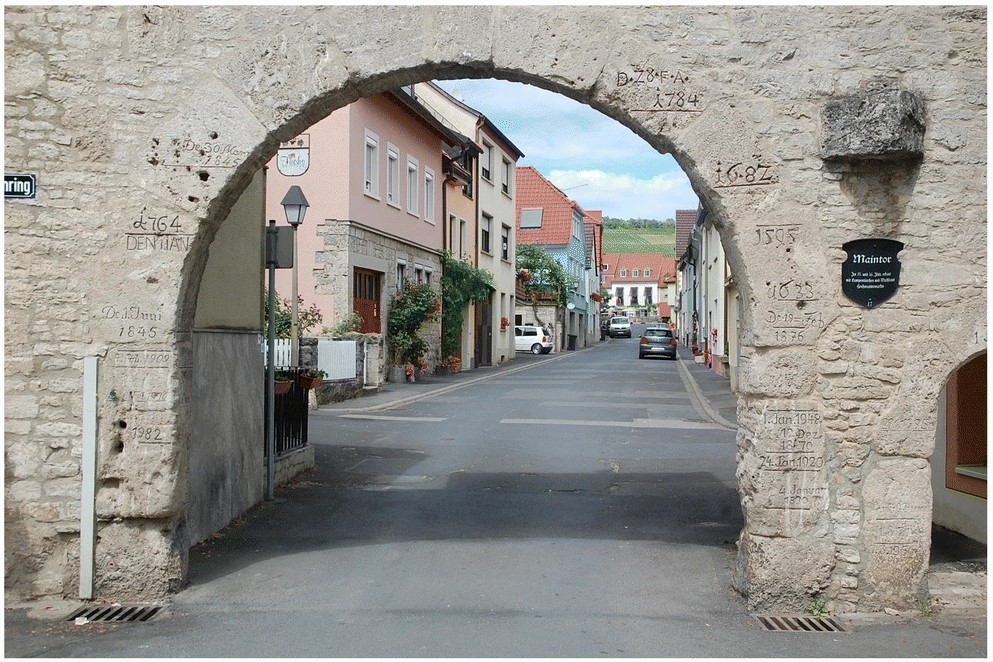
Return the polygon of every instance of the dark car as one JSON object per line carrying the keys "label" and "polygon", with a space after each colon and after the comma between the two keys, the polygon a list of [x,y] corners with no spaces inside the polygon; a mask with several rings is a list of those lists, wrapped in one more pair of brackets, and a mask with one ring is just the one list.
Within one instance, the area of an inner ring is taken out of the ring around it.
{"label": "dark car", "polygon": [[676,353],[677,341],[671,329],[663,327],[649,327],[645,331],[640,340],[639,347],[639,358],[643,359],[649,356],[658,356],[665,357],[676,360]]}

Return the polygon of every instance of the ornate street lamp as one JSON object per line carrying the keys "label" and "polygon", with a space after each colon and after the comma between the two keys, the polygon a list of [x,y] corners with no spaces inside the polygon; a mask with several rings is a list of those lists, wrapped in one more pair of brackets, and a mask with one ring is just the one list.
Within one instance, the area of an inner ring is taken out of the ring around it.
{"label": "ornate street lamp", "polygon": [[309,204],[299,186],[293,185],[288,191],[281,202],[284,209],[288,224],[293,227],[293,252],[291,308],[292,313],[291,322],[291,366],[295,367],[299,365],[298,299],[297,242],[296,230],[303,222]]}

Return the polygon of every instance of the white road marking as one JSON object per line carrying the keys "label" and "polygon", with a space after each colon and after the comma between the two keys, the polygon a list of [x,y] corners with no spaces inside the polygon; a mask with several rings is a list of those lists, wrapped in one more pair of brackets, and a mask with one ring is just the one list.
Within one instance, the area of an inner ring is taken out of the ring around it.
{"label": "white road marking", "polygon": [[367,420],[397,421],[408,422],[443,422],[448,418],[428,417],[389,416],[383,415],[359,414],[345,414],[338,417],[341,418]]}
{"label": "white road marking", "polygon": [[500,424],[533,425],[584,426],[595,427],[610,427],[656,429],[724,429],[719,425],[715,424],[674,419],[635,419],[631,421],[585,421],[570,419],[521,419],[509,418],[500,420]]}

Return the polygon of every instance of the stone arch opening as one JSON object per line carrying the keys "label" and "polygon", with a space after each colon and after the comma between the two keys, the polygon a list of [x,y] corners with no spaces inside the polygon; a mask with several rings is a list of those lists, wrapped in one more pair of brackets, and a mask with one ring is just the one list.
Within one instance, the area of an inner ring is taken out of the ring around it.
{"label": "stone arch opening", "polygon": [[956,532],[985,544],[987,540],[986,517],[988,448],[987,353],[984,351],[962,362],[951,371],[937,399],[937,420],[934,451],[931,457],[931,469],[934,504],[933,519],[936,525]]}
{"label": "stone arch opening", "polygon": [[[195,243],[184,264],[184,278],[178,308],[186,313],[178,318],[183,325],[176,330],[184,338],[193,332],[201,281],[209,263],[209,247],[224,227],[232,208],[237,204],[259,170],[275,156],[279,140],[306,132],[315,123],[356,100],[423,81],[425,75],[436,78],[440,75],[450,78],[495,78],[532,85],[562,95],[587,106],[624,126],[659,153],[674,152],[673,157],[687,175],[697,196],[707,195],[707,205],[717,205],[711,215],[721,232],[727,233],[727,223],[723,221],[720,194],[698,175],[686,173],[681,161],[689,163],[691,167],[699,161],[677,147],[665,133],[652,134],[621,105],[591,98],[560,84],[531,75],[523,75],[518,72],[494,69],[485,71],[452,65],[434,67],[419,67],[393,72],[379,81],[354,83],[345,89],[322,95],[305,105],[299,113],[268,133],[265,140],[251,150],[249,156],[238,166],[208,210],[207,218],[201,223]],[[197,364],[194,347],[196,343],[190,342],[181,347],[180,365]],[[193,391],[191,381],[187,380],[181,387],[188,390],[182,401],[190,404],[200,399]],[[189,528],[197,532],[185,544],[196,542],[207,530],[193,526]],[[729,236],[728,254],[736,250]],[[197,419],[181,413],[178,418]],[[209,489],[205,484],[199,486],[199,491]],[[209,501],[217,501],[213,494]]]}

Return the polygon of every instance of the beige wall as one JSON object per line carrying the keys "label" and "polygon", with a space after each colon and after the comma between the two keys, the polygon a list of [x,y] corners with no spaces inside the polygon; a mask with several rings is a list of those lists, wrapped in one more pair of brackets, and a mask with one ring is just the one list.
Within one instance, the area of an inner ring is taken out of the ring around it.
{"label": "beige wall", "polygon": [[265,174],[259,170],[248,187],[232,207],[228,218],[220,228],[215,239],[210,245],[208,261],[202,278],[197,302],[195,326],[200,329],[248,329],[261,330],[263,324],[262,305],[262,294],[264,251],[264,221],[262,214],[265,198]]}

